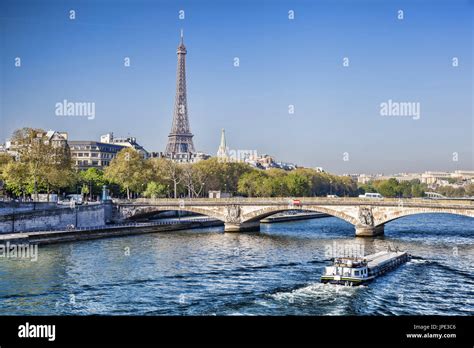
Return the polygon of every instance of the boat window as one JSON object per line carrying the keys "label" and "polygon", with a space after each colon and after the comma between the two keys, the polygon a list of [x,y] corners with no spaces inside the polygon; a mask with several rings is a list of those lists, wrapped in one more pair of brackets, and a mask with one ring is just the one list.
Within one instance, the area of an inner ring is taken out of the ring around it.
{"label": "boat window", "polygon": [[354,272],[357,277],[359,275],[359,271],[356,271]]}

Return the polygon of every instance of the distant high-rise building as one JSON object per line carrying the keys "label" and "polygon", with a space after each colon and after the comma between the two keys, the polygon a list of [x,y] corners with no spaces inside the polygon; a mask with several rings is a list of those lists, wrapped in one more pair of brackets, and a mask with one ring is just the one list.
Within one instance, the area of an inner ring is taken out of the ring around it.
{"label": "distant high-rise building", "polygon": [[180,43],[177,49],[177,85],[172,126],[171,131],[168,137],[168,141],[165,154],[172,159],[182,157],[183,153],[188,155],[195,153],[193,141],[193,135],[190,130],[188,115],[186,85],[185,56],[186,58],[187,51],[184,45],[183,32],[182,30]]}
{"label": "distant high-rise building", "polygon": [[217,158],[221,160],[228,160],[229,157],[226,144],[225,134],[225,130],[223,129],[222,128],[221,134],[221,138],[220,145],[217,152]]}

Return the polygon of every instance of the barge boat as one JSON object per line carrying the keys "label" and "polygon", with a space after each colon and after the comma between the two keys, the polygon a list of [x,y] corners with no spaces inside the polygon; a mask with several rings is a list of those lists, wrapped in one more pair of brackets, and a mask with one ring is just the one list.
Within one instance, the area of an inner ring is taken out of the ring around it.
{"label": "barge boat", "polygon": [[333,259],[333,265],[325,267],[324,273],[321,277],[321,282],[324,283],[338,284],[350,286],[364,284],[406,262],[410,259],[410,255],[405,251],[394,251],[388,250],[369,255],[362,258],[358,258],[342,257]]}

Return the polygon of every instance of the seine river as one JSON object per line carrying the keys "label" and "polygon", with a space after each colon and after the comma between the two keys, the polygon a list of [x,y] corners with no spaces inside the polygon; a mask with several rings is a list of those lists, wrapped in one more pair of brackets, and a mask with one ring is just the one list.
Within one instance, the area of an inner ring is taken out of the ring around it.
{"label": "seine river", "polygon": [[[353,238],[353,227],[335,217],[269,225],[263,225],[260,233],[224,234],[221,228],[150,234],[44,246],[39,246],[37,262],[0,258],[0,314],[5,315],[288,315],[403,315],[411,314],[474,315],[474,219],[460,216],[426,214],[402,218],[385,225],[385,236],[374,239]],[[319,284],[319,278],[328,259],[328,252],[338,247],[357,247],[367,253],[383,250],[389,245],[408,251],[415,256],[410,262],[362,287],[348,287]]]}

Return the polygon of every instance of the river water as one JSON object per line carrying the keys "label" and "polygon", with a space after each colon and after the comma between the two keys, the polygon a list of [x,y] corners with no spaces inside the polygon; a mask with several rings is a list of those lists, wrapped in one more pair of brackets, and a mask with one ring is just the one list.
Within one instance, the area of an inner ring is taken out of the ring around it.
{"label": "river water", "polygon": [[[385,225],[385,236],[376,238],[355,238],[352,226],[336,218],[326,218],[286,223],[262,225],[260,233],[223,233],[221,228],[149,234],[44,246],[39,247],[37,261],[0,257],[0,315],[302,315],[404,315],[409,314],[474,315],[474,220],[467,217],[437,214],[423,214],[400,219]],[[361,250],[366,254],[385,249],[389,245],[408,251],[415,257],[408,263],[364,286],[350,287],[319,284],[319,278],[330,257],[328,253],[342,247],[346,250]]]}

